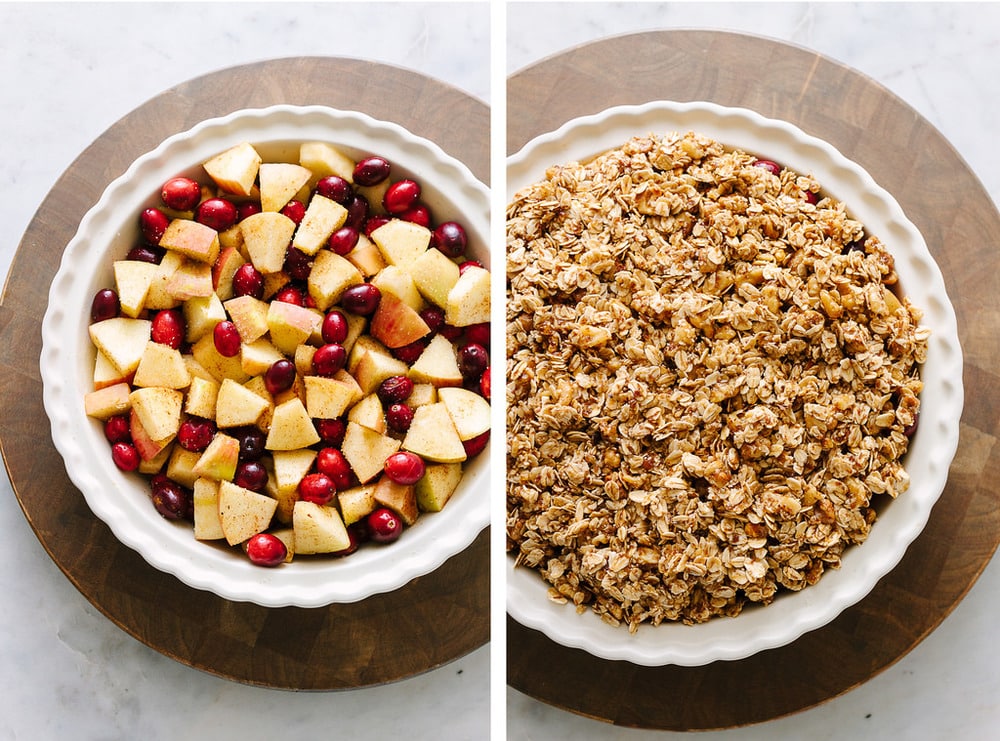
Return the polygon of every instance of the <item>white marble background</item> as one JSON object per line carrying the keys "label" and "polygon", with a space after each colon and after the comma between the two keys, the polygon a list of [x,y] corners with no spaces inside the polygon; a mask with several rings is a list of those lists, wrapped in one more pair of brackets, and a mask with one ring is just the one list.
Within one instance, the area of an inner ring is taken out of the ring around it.
{"label": "white marble background", "polygon": [[[169,87],[217,69],[264,59],[300,55],[326,55],[373,59],[410,68],[448,82],[484,100],[489,101],[489,10],[485,5],[384,3],[274,4],[249,2],[210,4],[178,2],[153,5],[128,3],[92,4],[0,3],[0,238],[0,275],[6,275],[17,245],[34,212],[66,167],[99,135],[122,116]],[[53,564],[26,523],[4,472],[0,487],[0,741],[229,739],[481,739],[489,737],[489,646],[429,673],[384,687],[337,693],[296,693],[255,688],[211,676],[166,658],[127,635],[90,605]]]}
{"label": "white marble background", "polygon": [[[819,51],[872,77],[915,108],[949,139],[991,193],[995,203],[1000,202],[1000,149],[996,144],[996,115],[1000,93],[1000,3],[701,3],[511,3],[508,7],[506,65],[508,74],[554,53],[603,36],[661,28],[712,28],[747,32],[785,40]],[[699,741],[769,741],[773,739],[902,739],[906,741],[1000,738],[1000,645],[995,636],[1000,606],[1000,566],[995,558],[966,598],[937,630],[901,661],[866,684],[822,706],[780,720],[735,730],[697,734]],[[629,740],[679,738],[686,735],[617,728],[556,709],[507,689],[507,728],[509,739],[558,741],[595,738]]]}

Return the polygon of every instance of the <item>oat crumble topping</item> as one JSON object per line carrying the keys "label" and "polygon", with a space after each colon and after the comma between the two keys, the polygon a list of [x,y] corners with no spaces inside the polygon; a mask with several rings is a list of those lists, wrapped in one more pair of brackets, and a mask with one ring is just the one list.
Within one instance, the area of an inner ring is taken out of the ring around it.
{"label": "oat crumble topping", "polygon": [[507,210],[508,546],[519,566],[537,569],[550,586],[550,598],[593,610],[606,621],[635,631],[642,622],[702,622],[721,615],[735,616],[749,603],[768,604],[780,590],[801,590],[838,565],[846,547],[864,542],[882,502],[905,491],[910,481],[901,461],[917,414],[928,335],[919,310],[893,290],[898,280],[890,252],[812,179],[784,168],[779,177],[755,164],[756,158],[694,133],[637,137],[592,161],[549,168],[543,181],[519,191]]}

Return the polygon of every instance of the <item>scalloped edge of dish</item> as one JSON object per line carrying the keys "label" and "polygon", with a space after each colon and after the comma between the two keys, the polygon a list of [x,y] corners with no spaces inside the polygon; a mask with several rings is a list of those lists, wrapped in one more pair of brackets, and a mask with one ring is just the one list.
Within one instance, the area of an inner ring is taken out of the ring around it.
{"label": "scalloped edge of dish", "polygon": [[[51,424],[53,442],[63,458],[69,476],[96,515],[107,524],[122,543],[139,553],[149,564],[189,585],[231,600],[250,602],[267,607],[321,607],[329,604],[354,602],[396,589],[433,570],[469,546],[489,522],[489,450],[468,464],[462,483],[443,512],[420,518],[393,547],[362,549],[347,559],[301,559],[278,569],[262,569],[226,550],[195,540],[189,524],[171,523],[157,515],[137,477],[122,476],[111,464],[99,425],[83,413],[82,399],[93,370],[78,358],[94,358],[87,331],[87,307],[96,285],[106,285],[111,269],[107,254],[127,240],[128,223],[141,208],[151,203],[163,181],[181,171],[194,169],[216,153],[245,140],[265,148],[271,143],[323,140],[351,150],[383,153],[401,171],[419,175],[430,208],[464,219],[477,257],[489,265],[489,191],[463,164],[445,153],[438,145],[394,123],[376,120],[366,114],[320,106],[277,105],[259,109],[244,109],[204,121],[163,141],[159,146],[135,160],[123,175],[114,180],[84,217],[66,249],[49,291],[49,302],[42,324],[42,350],[39,362],[43,385],[43,403]],[[79,315],[69,315],[68,307],[79,307]],[[94,467],[93,460],[108,462]]]}
{"label": "scalloped edge of dish", "polygon": [[885,507],[865,544],[847,550],[840,569],[828,570],[816,585],[795,593],[782,593],[769,607],[749,606],[736,618],[719,618],[697,625],[680,624],[642,625],[635,634],[605,623],[590,610],[578,614],[572,606],[556,604],[547,598],[547,585],[534,570],[513,567],[514,558],[506,556],[507,611],[515,620],[562,645],[582,649],[595,656],[647,666],[675,665],[700,666],[719,660],[736,660],[787,644],[835,619],[842,611],[862,600],[898,563],[925,526],[932,509],[944,489],[957,446],[963,405],[962,358],[955,315],[940,271],[918,230],[906,217],[901,207],[867,172],[828,143],[784,121],[767,118],[746,108],[732,108],[702,101],[683,103],[655,101],[642,105],[620,106],[569,121],[554,131],[536,137],[508,159],[508,203],[518,190],[543,178],[546,167],[571,161],[582,161],[622,145],[631,136],[693,130],[740,149],[778,161],[801,173],[813,173],[826,191],[845,203],[853,216],[891,248],[905,293],[924,311],[923,324],[931,328],[927,362],[922,370],[921,424],[908,452],[907,469],[913,479],[909,490]]}

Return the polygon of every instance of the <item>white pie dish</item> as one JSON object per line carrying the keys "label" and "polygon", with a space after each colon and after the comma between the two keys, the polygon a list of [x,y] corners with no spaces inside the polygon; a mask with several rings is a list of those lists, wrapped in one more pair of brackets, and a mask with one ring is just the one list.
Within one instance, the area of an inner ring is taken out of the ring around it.
{"label": "white pie dish", "polygon": [[959,439],[959,423],[963,407],[962,356],[954,311],[948,299],[942,275],[918,230],[906,217],[898,203],[861,168],[830,145],[785,122],[768,119],[752,111],[704,102],[681,103],[657,101],[642,105],[617,107],[567,122],[557,130],[535,138],[507,161],[507,202],[522,188],[543,178],[547,167],[574,161],[584,161],[619,146],[638,134],[694,131],[816,177],[825,191],[845,203],[849,213],[886,244],[895,258],[902,289],[924,313],[923,323],[931,329],[927,361],[922,370],[921,423],[912,441],[906,463],[912,482],[908,491],[884,506],[866,542],[845,552],[841,569],[828,571],[816,585],[795,593],[783,593],[767,607],[748,607],[736,618],[719,618],[697,625],[680,624],[642,625],[635,634],[605,623],[590,610],[578,614],[573,606],[558,604],[547,599],[547,585],[534,570],[513,567],[514,559],[507,555],[507,611],[513,618],[562,645],[582,649],[598,657],[649,666],[674,665],[697,666],[720,660],[736,660],[786,644],[836,618],[841,612],[866,596],[880,579],[892,570],[924,527],[932,509],[944,489]]}
{"label": "white pie dish", "polygon": [[100,422],[84,415],[83,395],[92,389],[95,352],[88,335],[90,301],[97,289],[113,285],[112,260],[121,258],[138,240],[138,215],[143,208],[156,204],[161,183],[174,176],[199,174],[201,162],[244,140],[254,144],[266,161],[280,161],[290,149],[295,158],[300,141],[328,141],[354,157],[377,153],[393,162],[393,179],[410,175],[422,183],[422,198],[438,221],[460,220],[469,233],[469,254],[488,266],[489,190],[463,165],[430,141],[410,133],[397,124],[376,120],[365,114],[322,106],[281,106],[237,111],[224,117],[207,120],[169,138],[137,160],[109,186],[86,215],[65,251],[49,292],[49,302],[42,326],[43,347],[40,359],[44,405],[51,424],[53,441],[65,461],[67,472],[95,514],[106,523],[121,542],[137,551],[147,562],[192,587],[207,590],[223,598],[273,607],[287,606],[314,607],[355,601],[399,588],[464,550],[489,522],[489,450],[485,451],[469,464],[458,490],[441,513],[424,515],[391,546],[365,546],[347,558],[303,558],[273,569],[257,567],[236,551],[196,541],[189,522],[166,522],[150,504],[147,478],[119,472],[113,464]]}

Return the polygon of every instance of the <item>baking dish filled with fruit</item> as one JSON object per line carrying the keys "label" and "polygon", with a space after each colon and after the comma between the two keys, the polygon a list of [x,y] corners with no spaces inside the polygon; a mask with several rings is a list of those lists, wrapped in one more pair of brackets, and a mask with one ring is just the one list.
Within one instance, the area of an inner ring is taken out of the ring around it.
{"label": "baking dish filled with fruit", "polygon": [[490,292],[487,189],[433,143],[363,114],[320,107],[275,106],[206,121],[138,159],[106,192],[82,222],[52,283],[43,329],[42,369],[45,407],[69,475],[98,516],[154,566],[220,596],[267,605],[316,606],[359,599],[401,586],[464,549],[488,523]]}

